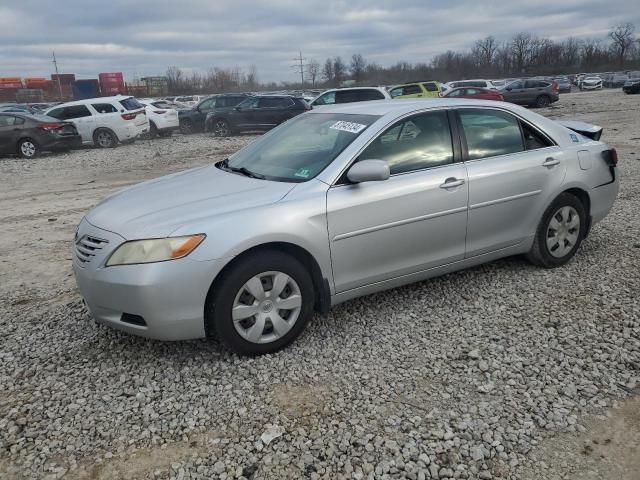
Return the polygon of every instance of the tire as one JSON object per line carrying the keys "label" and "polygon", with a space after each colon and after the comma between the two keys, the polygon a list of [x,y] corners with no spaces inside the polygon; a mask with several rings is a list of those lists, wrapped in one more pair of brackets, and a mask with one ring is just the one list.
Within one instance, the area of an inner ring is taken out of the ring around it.
{"label": "tire", "polygon": [[28,159],[32,159],[37,157],[40,153],[40,147],[38,143],[34,140],[30,138],[26,138],[20,140],[17,145],[17,152],[20,157]]}
{"label": "tire", "polygon": [[[298,260],[291,256],[277,251],[262,251],[243,257],[217,280],[207,299],[205,310],[205,321],[208,335],[219,339],[226,348],[238,354],[252,356],[275,352],[292,343],[301,333],[313,314],[314,300],[314,288],[310,274]],[[272,296],[273,288],[281,289],[279,294]],[[234,310],[238,313],[235,322],[232,315]],[[292,308],[278,309],[278,304]]]}
{"label": "tire", "polygon": [[194,129],[193,122],[190,120],[184,120],[180,122],[180,129],[181,133],[185,134],[185,135],[194,133]]}
{"label": "tire", "polygon": [[173,131],[171,130],[165,130],[167,131],[162,131],[158,132],[159,136],[163,138],[171,137],[173,133]]}
{"label": "tire", "polygon": [[562,193],[554,200],[544,213],[537,229],[533,245],[527,255],[527,259],[535,265],[545,268],[555,268],[566,264],[574,256],[586,234],[587,222],[587,213],[583,204],[577,197],[568,193]]}
{"label": "tire", "polygon": [[157,127],[154,122],[150,122],[149,135],[149,136],[151,139],[155,138],[159,136],[159,133]]}
{"label": "tire", "polygon": [[213,122],[212,129],[214,136],[225,137],[229,136],[232,132],[229,124],[227,120],[221,119],[215,119]]}
{"label": "tire", "polygon": [[546,95],[541,95],[536,98],[535,105],[538,108],[544,108],[548,107],[551,103],[550,97]]}
{"label": "tire", "polygon": [[93,136],[94,140],[94,146],[101,148],[113,148],[118,144],[118,139],[114,132],[108,129],[104,128],[100,128],[95,131]]}

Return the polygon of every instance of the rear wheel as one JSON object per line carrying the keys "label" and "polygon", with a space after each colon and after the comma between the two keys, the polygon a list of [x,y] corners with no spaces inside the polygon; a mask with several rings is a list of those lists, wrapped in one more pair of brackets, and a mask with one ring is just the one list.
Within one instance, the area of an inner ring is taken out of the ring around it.
{"label": "rear wheel", "polygon": [[114,148],[117,144],[118,140],[115,134],[110,130],[103,128],[95,131],[94,136],[94,143],[96,147],[103,148]]}
{"label": "rear wheel", "polygon": [[40,148],[37,142],[30,138],[19,140],[17,148],[18,153],[21,157],[29,159],[34,158],[38,156],[40,152]]}
{"label": "rear wheel", "polygon": [[277,351],[293,342],[301,333],[312,315],[314,302],[314,290],[311,276],[299,261],[283,252],[269,251],[249,255],[241,259],[216,282],[216,288],[208,298],[205,313],[208,332],[219,339],[229,349],[241,355],[259,355]]}
{"label": "rear wheel", "polygon": [[550,98],[546,95],[541,95],[537,97],[535,104],[537,108],[545,108],[549,106],[551,102],[550,103]]}
{"label": "rear wheel", "polygon": [[149,133],[150,138],[156,138],[159,134],[157,127],[154,122],[150,122],[150,126]]}
{"label": "rear wheel", "polygon": [[554,268],[566,264],[575,254],[584,238],[587,225],[587,213],[583,204],[577,197],[568,193],[561,193],[545,211],[538,227],[533,245],[526,257],[534,264],[546,268]]}
{"label": "rear wheel", "polygon": [[180,122],[180,129],[181,133],[186,134],[191,134],[194,132],[194,128],[193,123],[191,120],[184,120]]}

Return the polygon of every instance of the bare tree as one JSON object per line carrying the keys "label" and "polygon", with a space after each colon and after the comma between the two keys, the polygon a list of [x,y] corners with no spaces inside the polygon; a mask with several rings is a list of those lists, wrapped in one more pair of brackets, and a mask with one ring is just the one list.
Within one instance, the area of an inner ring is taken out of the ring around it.
{"label": "bare tree", "polygon": [[333,59],[333,69],[334,81],[338,86],[344,78],[346,73],[346,66],[341,57],[338,56]]}
{"label": "bare tree", "polygon": [[580,46],[581,42],[573,37],[570,37],[561,43],[561,61],[564,66],[571,67],[576,66],[579,60]]}
{"label": "bare tree", "polygon": [[308,76],[311,80],[312,88],[315,88],[316,81],[320,72],[320,65],[318,61],[314,59],[312,59],[307,63],[306,68]]}
{"label": "bare tree", "polygon": [[514,66],[517,72],[518,73],[522,73],[529,60],[531,49],[532,37],[530,33],[522,32],[517,34],[512,38],[511,45],[511,53],[513,57]]}
{"label": "bare tree", "polygon": [[493,36],[488,36],[483,39],[477,40],[472,51],[477,58],[478,65],[483,68],[487,69],[491,67],[498,48],[497,42]]}
{"label": "bare tree", "polygon": [[359,54],[353,54],[352,56],[350,68],[353,78],[356,82],[360,82],[363,78],[365,71],[367,62],[362,55],[358,53]]}
{"label": "bare tree", "polygon": [[322,76],[325,81],[325,82],[329,83],[333,82],[334,78],[334,75],[333,62],[331,58],[327,58],[323,67],[322,72]]}
{"label": "bare tree", "polygon": [[253,64],[249,66],[248,71],[245,77],[245,83],[248,88],[254,90],[258,85],[258,78],[257,67]]}
{"label": "bare tree", "polygon": [[616,52],[620,66],[623,67],[625,62],[625,56],[634,44],[634,36],[635,26],[630,23],[621,23],[613,28],[609,34],[612,41],[612,49]]}

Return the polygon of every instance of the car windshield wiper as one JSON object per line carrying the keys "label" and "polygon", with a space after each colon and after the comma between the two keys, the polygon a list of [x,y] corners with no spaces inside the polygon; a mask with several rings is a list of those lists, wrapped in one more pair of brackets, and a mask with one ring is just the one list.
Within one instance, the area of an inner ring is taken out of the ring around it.
{"label": "car windshield wiper", "polygon": [[228,160],[230,159],[226,159],[220,164],[224,169],[235,173],[239,173],[248,177],[258,179],[267,179],[264,175],[259,174],[247,169],[246,167],[234,167],[229,165]]}

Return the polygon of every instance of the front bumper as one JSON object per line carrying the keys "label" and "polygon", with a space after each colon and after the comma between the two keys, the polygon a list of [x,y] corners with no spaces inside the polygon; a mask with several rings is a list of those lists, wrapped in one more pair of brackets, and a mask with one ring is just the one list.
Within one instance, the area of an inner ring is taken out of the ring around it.
{"label": "front bumper", "polygon": [[[204,310],[207,294],[211,283],[222,267],[222,261],[198,261],[187,258],[171,261],[146,264],[104,267],[109,255],[126,240],[115,234],[95,227],[83,219],[78,230],[78,241],[87,236],[106,240],[108,245],[87,262],[82,262],[76,254],[74,244],[73,269],[78,287],[92,315],[97,322],[135,335],[161,340],[185,340],[205,337]],[[144,318],[144,324],[134,324],[126,320],[132,315]]]}

